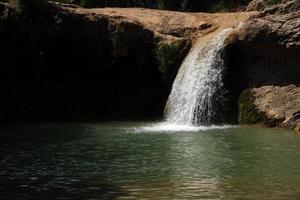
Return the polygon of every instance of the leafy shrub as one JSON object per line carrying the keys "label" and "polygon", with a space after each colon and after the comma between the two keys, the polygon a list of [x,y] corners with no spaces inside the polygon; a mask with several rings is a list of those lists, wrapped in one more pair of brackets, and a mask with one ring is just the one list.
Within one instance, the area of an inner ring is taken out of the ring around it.
{"label": "leafy shrub", "polygon": [[16,11],[21,19],[22,17],[24,20],[29,22],[33,24],[46,24],[47,22],[47,17],[49,13],[49,7],[48,0],[15,0],[16,10]]}
{"label": "leafy shrub", "polygon": [[38,11],[42,10],[46,8],[48,3],[48,0],[17,0],[18,5],[21,10],[27,12],[31,12]]}
{"label": "leafy shrub", "polygon": [[89,8],[94,7],[104,7],[106,5],[107,1],[108,0],[75,0],[74,3],[81,5],[81,6]]}

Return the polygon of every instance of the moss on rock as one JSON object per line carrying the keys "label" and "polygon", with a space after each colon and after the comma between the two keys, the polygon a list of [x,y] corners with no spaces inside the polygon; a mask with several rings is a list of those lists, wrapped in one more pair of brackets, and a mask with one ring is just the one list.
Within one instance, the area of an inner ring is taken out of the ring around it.
{"label": "moss on rock", "polygon": [[266,118],[265,114],[258,111],[254,103],[254,99],[251,90],[246,90],[240,95],[239,100],[239,123],[244,124],[257,124],[264,123],[264,122]]}
{"label": "moss on rock", "polygon": [[160,72],[164,74],[167,73],[174,64],[176,59],[175,59],[180,51],[185,45],[185,40],[176,40],[176,41],[169,43],[164,42],[160,42],[157,46],[156,50],[155,51],[156,56],[159,66],[159,68]]}
{"label": "moss on rock", "polygon": [[246,89],[248,90],[243,91],[240,96],[239,99],[239,123],[242,124],[260,124],[269,127],[276,127],[285,119],[279,118],[269,117],[263,112],[259,110],[255,104],[255,98],[251,89]]}
{"label": "moss on rock", "polygon": [[155,56],[158,64],[159,70],[163,76],[164,80],[170,85],[173,81],[181,64],[191,47],[191,43],[189,40],[185,39],[180,39],[170,42],[161,42],[157,43],[155,50]]}

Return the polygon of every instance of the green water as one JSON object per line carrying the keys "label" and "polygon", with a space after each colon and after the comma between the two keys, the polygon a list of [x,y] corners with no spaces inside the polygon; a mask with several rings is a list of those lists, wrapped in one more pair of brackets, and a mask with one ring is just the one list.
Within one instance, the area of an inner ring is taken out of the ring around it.
{"label": "green water", "polygon": [[216,127],[212,129],[202,128],[176,127],[159,123],[110,122],[95,124],[31,124],[7,127],[0,129],[0,200],[49,199],[159,199],[294,199],[300,199],[300,135],[292,132],[276,129],[249,128],[237,127]]}

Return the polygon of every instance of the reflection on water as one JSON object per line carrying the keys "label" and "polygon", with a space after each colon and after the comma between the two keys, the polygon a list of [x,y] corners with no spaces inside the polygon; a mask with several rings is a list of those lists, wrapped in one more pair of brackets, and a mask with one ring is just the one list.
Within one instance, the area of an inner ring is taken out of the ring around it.
{"label": "reflection on water", "polygon": [[175,127],[169,124],[111,122],[98,124],[46,124],[24,125],[16,127],[7,127],[0,130],[0,199],[118,199],[286,199],[300,199],[300,136],[291,132],[273,129],[227,127]]}
{"label": "reflection on water", "polygon": [[160,133],[164,133],[183,132],[195,132],[211,130],[220,129],[232,128],[235,127],[230,125],[216,126],[215,125],[209,126],[196,126],[184,125],[180,125],[172,123],[166,122],[162,122],[160,123],[156,123],[150,124],[146,126],[145,125],[143,126],[133,128],[133,131],[139,133],[148,133],[146,132],[154,133],[156,132]]}

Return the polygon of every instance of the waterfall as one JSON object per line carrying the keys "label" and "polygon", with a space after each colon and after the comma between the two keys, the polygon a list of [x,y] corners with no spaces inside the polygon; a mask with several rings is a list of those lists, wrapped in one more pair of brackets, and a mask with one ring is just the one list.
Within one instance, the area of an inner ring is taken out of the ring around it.
{"label": "waterfall", "polygon": [[165,108],[165,117],[167,121],[184,125],[210,125],[223,120],[221,120],[222,113],[220,113],[224,106],[226,91],[223,84],[224,62],[222,58],[222,50],[224,45],[224,41],[233,29],[229,28],[223,30],[211,39],[208,43],[204,44],[200,41],[197,42],[186,57],[181,66],[175,80]]}

